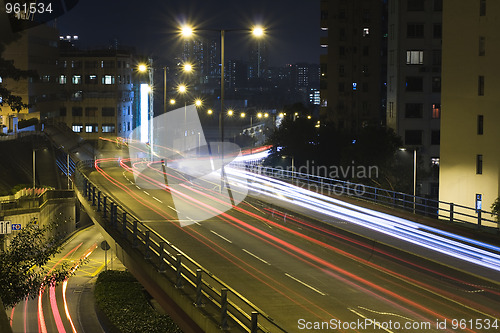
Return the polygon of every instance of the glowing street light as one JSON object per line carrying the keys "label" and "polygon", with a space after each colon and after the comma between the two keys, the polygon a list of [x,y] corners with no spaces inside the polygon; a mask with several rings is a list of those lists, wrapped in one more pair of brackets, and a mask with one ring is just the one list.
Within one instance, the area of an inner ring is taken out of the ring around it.
{"label": "glowing street light", "polygon": [[138,67],[138,71],[143,73],[147,71],[148,68],[147,65],[143,64],[139,64]]}
{"label": "glowing street light", "polygon": [[256,37],[262,37],[264,34],[264,29],[260,26],[255,26],[252,31],[252,34]]}
{"label": "glowing street light", "polygon": [[[223,116],[225,108],[224,107],[224,93],[225,77],[224,68],[225,58],[224,60],[225,52],[225,33],[228,31],[250,31],[247,29],[237,29],[223,30],[203,29],[201,30],[216,31],[220,32],[221,43],[220,45],[221,55],[220,53],[221,75],[221,96],[220,94],[221,107],[219,115],[219,122],[221,141],[221,193],[225,185],[224,176],[225,178],[224,169],[224,118]],[[180,28],[180,33],[183,37],[188,38],[194,36],[194,31],[192,27],[187,25],[185,25]],[[264,30],[261,26],[256,26],[251,30],[252,34],[256,37],[260,37],[264,35]],[[232,114],[231,110],[227,113],[230,117]],[[260,56],[260,43],[259,45],[259,58]],[[260,61],[259,63],[259,73],[260,71]]]}
{"label": "glowing street light", "polygon": [[186,93],[187,92],[187,88],[186,85],[182,84],[180,84],[177,89],[178,92],[182,94]]}
{"label": "glowing street light", "polygon": [[195,105],[198,107],[199,107],[203,104],[202,103],[201,99],[196,99],[195,101]]}
{"label": "glowing street light", "polygon": [[183,71],[187,73],[189,73],[193,71],[193,65],[189,63],[184,63],[183,66]]}
{"label": "glowing street light", "polygon": [[214,110],[211,109],[207,110],[207,114],[210,115],[214,114],[213,113],[213,111]]}
{"label": "glowing street light", "polygon": [[234,112],[234,111],[230,109],[229,111],[228,109],[227,115],[229,116],[233,116]]}
{"label": "glowing street light", "polygon": [[243,111],[240,115],[241,118],[245,118],[246,115]]}
{"label": "glowing street light", "polygon": [[193,28],[191,26],[185,25],[181,27],[181,35],[184,37],[191,37],[193,34]]}
{"label": "glowing street light", "polygon": [[170,99],[170,103],[171,105],[175,105],[176,103],[175,99]]}

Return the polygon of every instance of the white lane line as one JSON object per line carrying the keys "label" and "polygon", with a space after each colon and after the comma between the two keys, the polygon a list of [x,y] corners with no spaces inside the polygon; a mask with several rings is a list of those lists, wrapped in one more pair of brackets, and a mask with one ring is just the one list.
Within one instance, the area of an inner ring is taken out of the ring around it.
{"label": "white lane line", "polygon": [[230,243],[232,243],[232,241],[228,239],[223,236],[212,230],[210,230],[211,232],[224,240]]}
{"label": "white lane line", "polygon": [[144,191],[143,192],[149,196],[151,195],[148,193],[149,192]]}
{"label": "white lane line", "polygon": [[201,226],[201,224],[197,221],[187,216],[185,217],[196,224]]}
{"label": "white lane line", "polygon": [[322,295],[323,296],[327,295],[326,294],[313,287],[306,283],[294,277],[287,273],[285,273],[285,275],[294,280],[309,288],[314,291]]}
{"label": "white lane line", "polygon": [[141,189],[137,184],[136,187],[137,189]]}
{"label": "white lane line", "polygon": [[163,202],[159,199],[153,196],[153,199],[161,203]]}
{"label": "white lane line", "polygon": [[[370,319],[351,308],[348,308],[350,311],[361,317],[366,320],[370,320]],[[389,333],[394,333],[394,332],[387,329],[380,325],[378,322],[374,321],[374,324],[378,326],[381,329]]]}
{"label": "white lane line", "polygon": [[263,259],[259,257],[245,249],[241,249],[245,252],[255,258],[259,260],[268,265],[272,265],[270,263]]}
{"label": "white lane line", "polygon": [[179,211],[174,208],[170,206],[166,206],[169,208],[178,213],[178,212]]}

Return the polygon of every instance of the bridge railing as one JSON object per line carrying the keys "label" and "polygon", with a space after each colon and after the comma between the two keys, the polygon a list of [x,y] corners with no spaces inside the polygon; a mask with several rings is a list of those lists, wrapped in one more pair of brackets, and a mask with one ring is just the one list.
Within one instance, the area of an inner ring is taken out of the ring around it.
{"label": "bridge railing", "polygon": [[190,298],[193,306],[205,312],[218,314],[218,318],[214,317],[221,329],[229,329],[244,332],[287,332],[268,315],[258,307],[228,285],[214,274],[191,258],[181,250],[157,232],[141,222],[132,212],[118,204],[116,200],[99,189],[89,178],[85,173],[85,169],[94,168],[94,161],[79,162],[75,175],[75,186],[97,212],[101,214],[106,230],[115,237],[119,237],[137,251],[141,253],[147,261],[184,295]]}
{"label": "bridge railing", "polygon": [[282,180],[302,188],[307,189],[322,194],[336,196],[347,196],[383,205],[402,210],[423,216],[457,223],[474,225],[478,228],[483,228],[495,232],[500,232],[500,224],[495,217],[496,215],[491,212],[448,202],[440,201],[408,194],[355,183],[288,170],[278,168],[266,167],[259,165],[240,162],[232,162],[230,166],[263,175]]}

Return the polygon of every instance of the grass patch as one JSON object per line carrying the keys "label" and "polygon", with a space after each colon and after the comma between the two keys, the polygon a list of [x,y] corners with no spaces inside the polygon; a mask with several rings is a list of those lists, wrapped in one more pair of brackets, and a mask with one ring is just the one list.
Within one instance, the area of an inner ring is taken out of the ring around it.
{"label": "grass patch", "polygon": [[97,305],[115,327],[123,333],[135,333],[139,332],[158,333],[172,333],[182,332],[169,316],[160,314],[150,305],[144,289],[130,273],[125,271],[114,271],[110,270],[101,273],[97,280],[94,293]]}

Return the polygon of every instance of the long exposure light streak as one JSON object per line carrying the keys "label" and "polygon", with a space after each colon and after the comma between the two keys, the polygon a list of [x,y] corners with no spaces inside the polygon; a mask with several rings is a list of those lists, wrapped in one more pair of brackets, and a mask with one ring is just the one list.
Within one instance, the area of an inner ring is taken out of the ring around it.
{"label": "long exposure light streak", "polygon": [[[376,230],[389,235],[427,248],[448,255],[479,265],[500,271],[500,255],[484,249],[489,249],[500,253],[500,248],[495,246],[463,237],[456,237],[457,240],[448,239],[456,236],[450,233],[441,233],[449,238],[437,235],[438,231],[427,232],[423,229],[430,231],[429,227],[425,228],[420,224],[342,202],[338,200],[310,191],[264,176],[244,171],[228,168],[227,173],[233,175],[230,179],[237,182],[251,180],[248,184],[249,188],[259,193],[309,209],[313,211],[344,220],[358,225]],[[481,246],[482,248],[475,247],[471,245]],[[461,243],[467,242],[473,245]]]}

